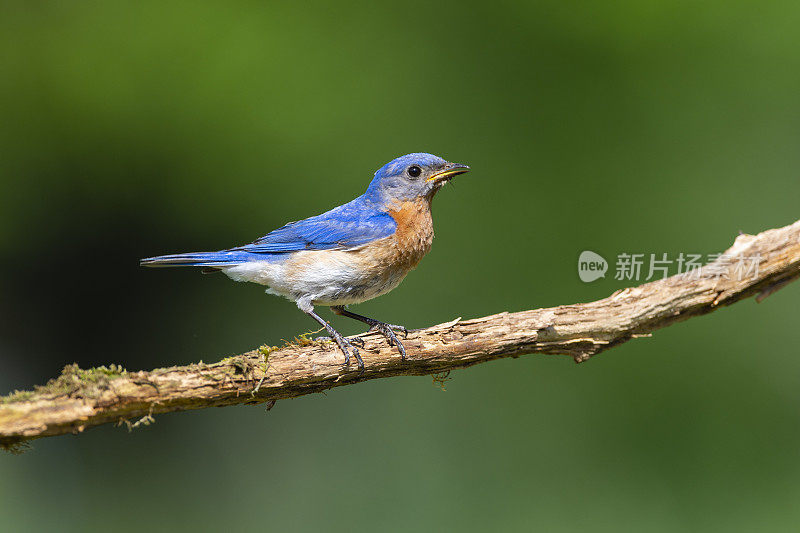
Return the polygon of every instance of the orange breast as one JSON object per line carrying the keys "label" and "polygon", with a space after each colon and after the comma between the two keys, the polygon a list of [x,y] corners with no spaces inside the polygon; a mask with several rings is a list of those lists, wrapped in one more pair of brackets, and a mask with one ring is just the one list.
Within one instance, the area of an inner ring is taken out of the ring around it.
{"label": "orange breast", "polygon": [[396,260],[411,269],[415,267],[425,254],[430,250],[434,235],[432,220],[430,209],[430,204],[425,198],[394,204],[388,212],[396,222],[397,226],[395,234],[395,249],[398,256]]}

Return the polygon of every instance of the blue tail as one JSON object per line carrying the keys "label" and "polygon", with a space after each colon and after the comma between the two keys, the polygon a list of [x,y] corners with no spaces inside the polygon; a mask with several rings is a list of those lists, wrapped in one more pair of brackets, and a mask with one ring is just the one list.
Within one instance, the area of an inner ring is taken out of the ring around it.
{"label": "blue tail", "polygon": [[221,267],[232,266],[261,258],[265,254],[256,254],[240,250],[230,250],[228,251],[206,252],[200,252],[175,254],[146,258],[140,260],[140,266],[155,267],[183,267],[187,266],[200,267]]}

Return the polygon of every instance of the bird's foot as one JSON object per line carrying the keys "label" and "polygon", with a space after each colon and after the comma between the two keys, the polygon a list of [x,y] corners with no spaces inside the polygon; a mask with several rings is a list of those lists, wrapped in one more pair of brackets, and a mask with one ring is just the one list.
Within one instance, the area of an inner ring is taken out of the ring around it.
{"label": "bird's foot", "polygon": [[[337,344],[343,353],[345,358],[344,366],[348,366],[350,362],[350,351],[351,351],[356,360],[360,374],[364,372],[364,364],[359,352],[352,341],[347,339],[337,332],[333,332],[332,339]],[[363,339],[355,342],[363,347]]]}
{"label": "bird's foot", "polygon": [[356,336],[352,337],[351,337],[347,340],[349,340],[351,344],[356,344],[358,347],[363,349],[365,346],[365,342],[363,338]]}
{"label": "bird's foot", "polygon": [[403,326],[378,322],[374,323],[368,331],[371,332],[375,331],[380,333],[386,337],[390,346],[396,346],[401,355],[402,360],[406,360],[406,351],[404,346],[396,336],[395,331],[401,332],[406,339],[408,335],[408,330]]}
{"label": "bird's foot", "polygon": [[[365,346],[365,342],[362,337],[354,336],[347,339],[350,343],[350,344],[354,344],[363,349]],[[335,342],[333,338],[329,336],[320,336],[314,338],[314,342]]]}

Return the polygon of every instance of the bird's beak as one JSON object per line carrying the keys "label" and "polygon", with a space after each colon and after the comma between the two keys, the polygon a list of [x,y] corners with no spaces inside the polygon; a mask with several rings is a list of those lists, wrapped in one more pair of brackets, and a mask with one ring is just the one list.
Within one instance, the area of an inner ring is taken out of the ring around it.
{"label": "bird's beak", "polygon": [[466,165],[454,163],[450,163],[442,170],[429,177],[426,181],[436,183],[442,183],[457,175],[468,172],[471,169]]}

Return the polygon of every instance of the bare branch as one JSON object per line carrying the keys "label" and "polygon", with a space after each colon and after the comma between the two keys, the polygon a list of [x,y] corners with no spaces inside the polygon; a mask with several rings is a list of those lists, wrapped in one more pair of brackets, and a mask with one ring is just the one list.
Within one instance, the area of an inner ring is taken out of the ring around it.
{"label": "bare branch", "polygon": [[[720,259],[700,269],[695,276],[678,275],[620,291],[600,301],[489,316],[470,320],[458,320],[411,332],[404,342],[410,358],[404,362],[379,334],[363,334],[365,372],[360,375],[355,365],[343,367],[341,354],[334,345],[301,339],[281,348],[261,348],[212,364],[203,363],[131,373],[117,367],[82,370],[75,365],[68,366],[60,376],[32,392],[17,392],[0,399],[0,445],[11,449],[28,439],[78,432],[90,427],[112,422],[133,427],[150,423],[154,414],[191,409],[268,402],[323,391],[329,388],[382,377],[440,373],[496,359],[534,353],[569,355],[579,362],[610,348],[687,318],[703,314],[756,294],[759,301],[800,276],[800,221],[788,226],[755,235],[740,235]],[[757,258],[757,272],[737,271],[737,257]]]}

